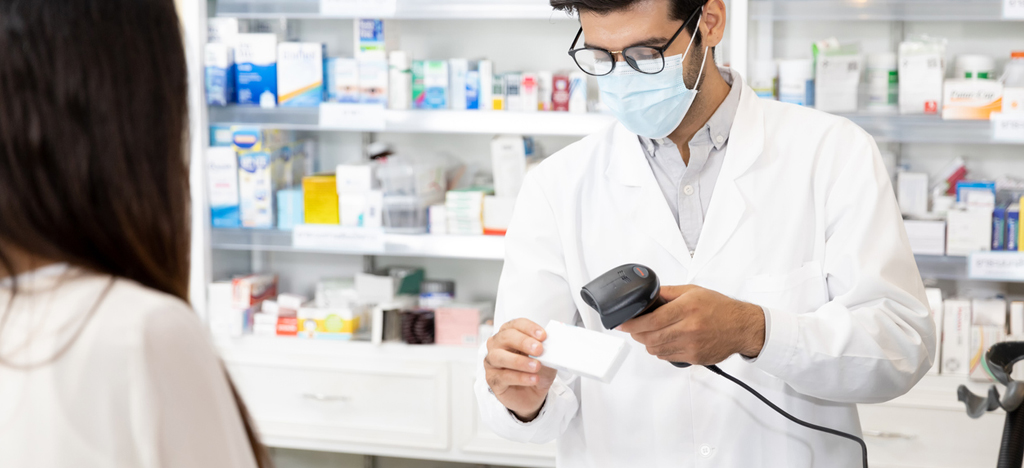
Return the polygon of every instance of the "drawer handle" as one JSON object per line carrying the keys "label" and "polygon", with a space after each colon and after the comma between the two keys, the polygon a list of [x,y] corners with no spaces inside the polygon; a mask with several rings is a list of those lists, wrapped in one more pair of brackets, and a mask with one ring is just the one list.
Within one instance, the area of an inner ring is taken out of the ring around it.
{"label": "drawer handle", "polygon": [[319,402],[347,402],[351,401],[351,397],[345,396],[333,395],[329,395],[318,393],[304,393],[302,396],[303,399],[316,401]]}
{"label": "drawer handle", "polygon": [[874,431],[870,430],[866,430],[862,432],[864,436],[884,439],[896,439],[913,440],[917,438],[917,436],[913,434],[902,433],[898,432]]}

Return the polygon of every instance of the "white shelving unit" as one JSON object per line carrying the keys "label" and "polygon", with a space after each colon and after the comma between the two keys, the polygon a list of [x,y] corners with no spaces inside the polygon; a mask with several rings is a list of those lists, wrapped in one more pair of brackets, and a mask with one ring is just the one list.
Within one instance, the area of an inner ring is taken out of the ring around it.
{"label": "white shelving unit", "polygon": [[1003,7],[1002,0],[750,0],[750,18],[756,20],[840,21],[860,20],[873,21],[1003,21]]}
{"label": "white shelving unit", "polygon": [[[566,14],[552,11],[548,2],[539,0],[397,0],[395,13],[383,17],[397,19],[512,19],[565,20],[570,19]],[[320,0],[222,0],[217,4],[216,15],[221,16],[255,19],[274,18],[310,19],[346,19],[354,17],[346,14],[336,14],[322,12]]]}
{"label": "white shelving unit", "polygon": [[[301,339],[249,337],[218,342],[218,347],[270,446],[485,464],[545,467],[554,466],[554,445],[536,446],[504,441],[481,426],[471,388],[477,356],[476,348],[310,341]],[[499,266],[505,255],[504,238],[492,236],[385,235],[384,248],[296,248],[289,231],[209,228],[202,155],[210,125],[243,125],[313,132],[323,135],[366,132],[321,124],[319,109],[297,108],[210,107],[203,113],[201,62],[207,16],[313,21],[320,35],[334,22],[353,16],[321,11],[321,0],[209,0],[182,0],[191,67],[194,228],[192,301],[201,312],[205,303],[204,286],[227,268],[215,268],[213,262],[244,261],[256,271],[271,255],[289,258],[294,269],[299,259],[330,265],[336,259],[395,257],[404,261],[482,260],[477,267]],[[987,454],[1001,429],[1002,419],[992,415],[977,422],[967,419],[954,395],[964,378],[928,375],[911,393],[884,404],[862,406],[862,424],[871,446],[872,466],[967,466],[979,461],[971,458],[982,446]],[[742,73],[747,67],[748,30],[756,23],[789,22],[1002,22],[1002,0],[728,0],[730,37],[727,47],[731,66]],[[477,135],[511,134],[582,137],[613,123],[613,117],[604,114],[528,113],[492,111],[390,111],[385,111],[383,134],[422,134],[435,140]],[[988,121],[944,121],[934,116],[908,116],[859,113],[845,116],[882,142],[895,144],[996,145]],[[383,17],[406,21],[431,20],[531,20],[549,22],[573,21],[565,14],[552,11],[547,0],[396,0],[394,13]],[[922,277],[958,281],[969,280],[967,257],[916,256]],[[570,38],[552,48],[552,54],[563,54]],[[301,272],[306,279],[321,272]],[[928,452],[923,458],[907,458]]]}
{"label": "white shelving unit", "polygon": [[[576,114],[565,112],[531,112],[428,110],[411,110],[407,111],[385,110],[385,133],[492,134],[507,133],[537,135],[586,136],[614,123],[614,117],[604,114]],[[249,125],[272,128],[309,131],[363,131],[321,126],[318,108],[287,108],[265,109],[254,107],[210,107],[210,122],[215,125]]]}

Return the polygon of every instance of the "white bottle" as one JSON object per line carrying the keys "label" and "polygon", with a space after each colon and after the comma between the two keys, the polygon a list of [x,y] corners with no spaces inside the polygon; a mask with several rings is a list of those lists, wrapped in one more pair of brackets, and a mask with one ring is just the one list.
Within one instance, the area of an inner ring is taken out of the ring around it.
{"label": "white bottle", "polygon": [[814,94],[813,61],[808,59],[800,59],[796,60],[779,60],[779,101],[810,107],[814,107]]}
{"label": "white bottle", "polygon": [[874,112],[893,113],[898,112],[898,87],[897,58],[895,53],[869,54],[867,70],[868,92],[868,100],[867,109]]}
{"label": "white bottle", "polygon": [[393,110],[408,110],[411,106],[411,82],[412,78],[408,56],[404,51],[392,51],[389,55],[389,85],[390,89],[389,100],[389,108]]}
{"label": "white bottle", "polygon": [[1024,113],[1024,51],[1014,51],[1011,55],[1011,60],[1007,65],[1002,79],[1004,84],[1004,92],[1002,106],[1002,113]]}

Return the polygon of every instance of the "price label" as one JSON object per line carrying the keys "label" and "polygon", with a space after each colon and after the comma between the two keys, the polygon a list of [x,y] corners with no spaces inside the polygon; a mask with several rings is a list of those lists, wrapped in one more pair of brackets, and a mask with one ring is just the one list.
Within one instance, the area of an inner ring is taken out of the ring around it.
{"label": "price label", "polygon": [[1006,19],[1024,19],[1024,0],[1003,0],[1003,17]]}
{"label": "price label", "polygon": [[992,113],[990,117],[991,123],[993,130],[993,139],[996,141],[1007,142],[1024,143],[1024,113],[1011,114],[1003,113]]}
{"label": "price label", "polygon": [[321,15],[357,18],[365,17],[370,18],[378,18],[393,17],[396,12],[396,0],[320,0],[320,11]]}
{"label": "price label", "polygon": [[994,251],[992,252],[977,252],[970,255],[968,267],[968,276],[972,279],[1019,282],[1024,282],[1024,254],[1017,252],[1004,252]]}
{"label": "price label", "polygon": [[384,106],[377,104],[359,104],[321,103],[320,108],[320,127],[331,129],[357,131],[383,131],[385,127],[386,116]]}
{"label": "price label", "polygon": [[385,236],[382,228],[351,227],[336,225],[326,225],[304,224],[294,226],[292,243],[294,247],[301,248],[319,249],[358,253],[383,253],[385,249]]}

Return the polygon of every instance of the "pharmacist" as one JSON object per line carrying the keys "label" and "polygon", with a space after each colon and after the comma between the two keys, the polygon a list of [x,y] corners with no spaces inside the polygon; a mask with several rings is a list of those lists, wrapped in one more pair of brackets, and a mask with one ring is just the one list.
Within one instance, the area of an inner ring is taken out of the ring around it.
{"label": "pharmacist", "polygon": [[[727,24],[724,0],[551,0],[555,8],[579,11],[582,33],[571,52],[582,71],[597,76],[602,98],[619,122],[556,153],[527,176],[506,239],[506,259],[498,290],[495,334],[482,349],[476,394],[484,421],[497,434],[516,441],[543,443],[558,440],[558,467],[860,467],[862,458],[857,443],[794,425],[732,383],[699,366],[678,370],[665,361],[714,364],[749,384],[798,418],[859,435],[857,403],[882,402],[904,394],[923,376],[935,357],[935,330],[890,182],[873,138],[846,119],[802,107],[758,99],[737,73],[715,65],[712,48],[720,44]],[[604,331],[598,315],[578,296],[582,286],[608,270],[626,263],[643,263],[659,275],[669,304],[610,333],[626,338],[633,349],[610,385],[557,372],[528,357],[543,351],[544,326],[550,319]]]}

